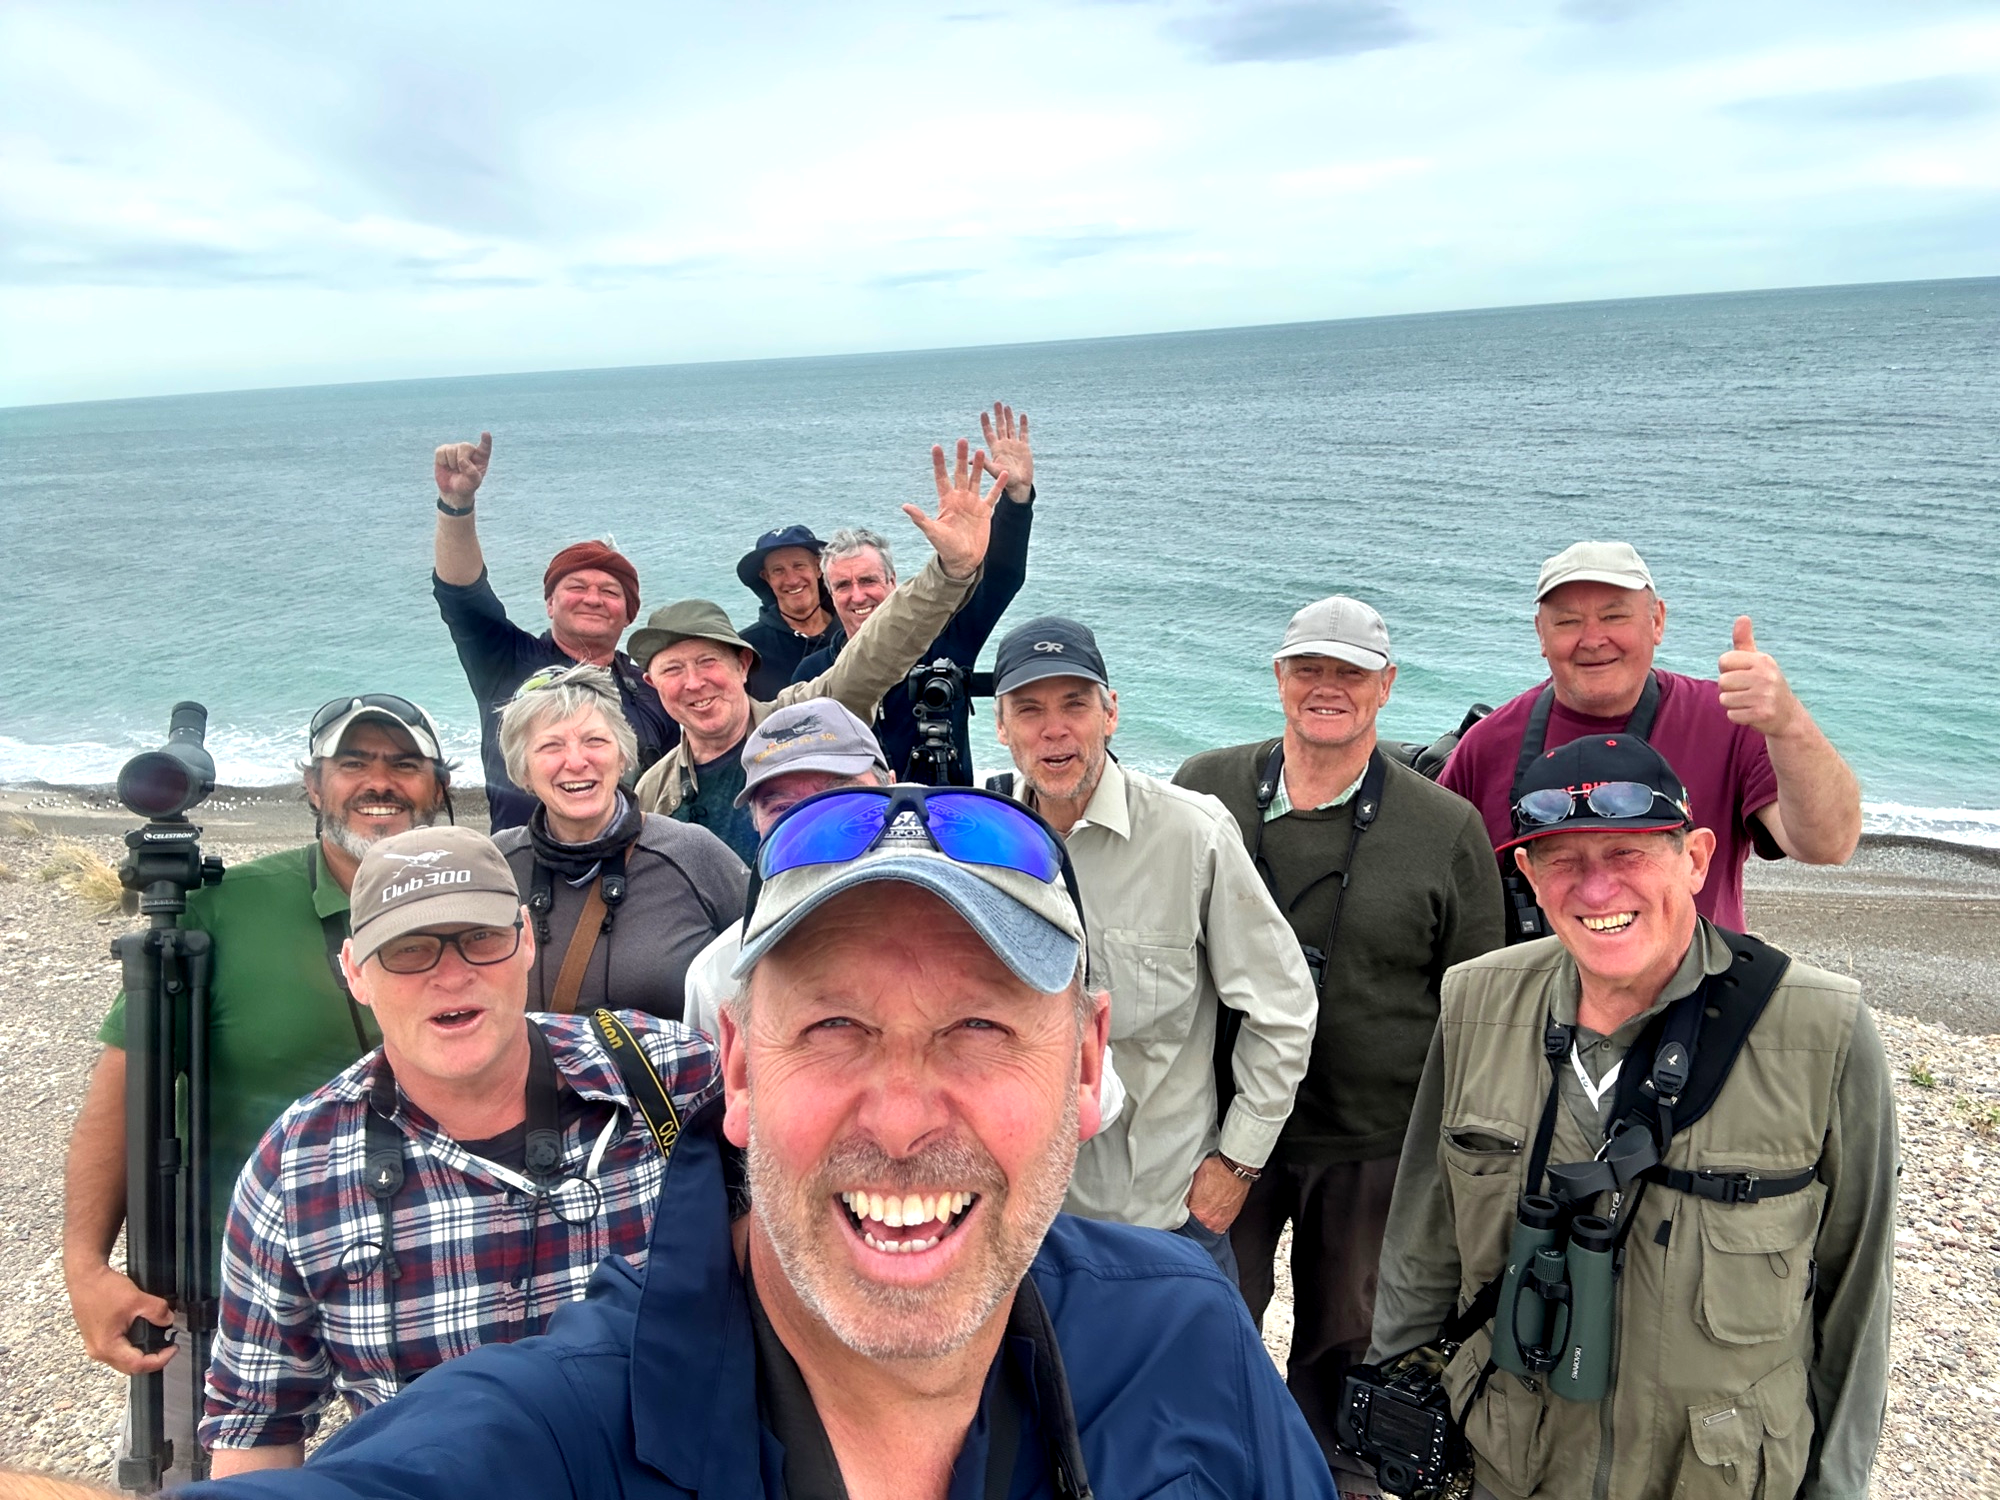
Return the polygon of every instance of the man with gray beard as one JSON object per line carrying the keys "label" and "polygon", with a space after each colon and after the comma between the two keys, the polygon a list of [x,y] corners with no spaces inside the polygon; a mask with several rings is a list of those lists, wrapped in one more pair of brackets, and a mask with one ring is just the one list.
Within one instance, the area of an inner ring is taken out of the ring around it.
{"label": "man with gray beard", "polygon": [[[602,1263],[584,1300],[556,1313],[544,1338],[483,1347],[442,1366],[332,1439],[305,1470],[247,1474],[189,1494],[482,1499],[494,1495],[921,1500],[1046,1496],[1205,1494],[1333,1498],[1327,1467],[1229,1282],[1196,1246],[1163,1234],[1058,1213],[1080,1138],[1096,1125],[1109,1004],[1085,986],[1083,925],[1061,840],[1019,803],[968,788],[846,787],[798,804],[761,843],[735,976],[742,985],[721,1014],[724,1099],[680,1122],[643,1273],[616,1255]],[[753,1205],[731,1231],[721,1160],[724,1139],[748,1150]]]}
{"label": "man with gray beard", "polygon": [[[191,892],[183,925],[214,937],[209,1008],[211,1243],[220,1248],[231,1186],[265,1131],[290,1102],[322,1085],[381,1042],[378,1030],[339,976],[338,953],[348,934],[348,890],[363,854],[383,837],[433,823],[448,806],[449,772],[436,723],[424,709],[394,694],[368,694],[334,699],[310,721],[303,784],[319,833],[313,844],[230,867],[220,885]],[[98,1034],[104,1046],[73,1128],[66,1169],[64,1272],[73,1315],[90,1356],[129,1376],[160,1369],[179,1357],[175,1346],[148,1355],[127,1339],[127,1330],[141,1317],[163,1328],[175,1321],[166,1302],[143,1291],[109,1259],[126,1211],[125,996],[119,996]],[[165,1384],[167,1419],[176,1457],[169,1485],[195,1477],[194,1392],[207,1351],[197,1350]]]}

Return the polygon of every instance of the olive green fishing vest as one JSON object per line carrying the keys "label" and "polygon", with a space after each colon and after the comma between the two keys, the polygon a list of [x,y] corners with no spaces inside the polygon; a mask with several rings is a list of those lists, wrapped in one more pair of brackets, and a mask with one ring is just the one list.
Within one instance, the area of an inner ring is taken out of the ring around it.
{"label": "olive green fishing vest", "polygon": [[[1495,1370],[1464,1415],[1480,1481],[1500,1497],[1609,1500],[1791,1497],[1804,1479],[1812,1436],[1806,1369],[1813,1355],[1813,1254],[1827,1187],[1817,1180],[1792,1195],[1729,1205],[1649,1184],[1639,1199],[1617,1291],[1611,1392],[1603,1402],[1575,1403],[1550,1393],[1543,1382]],[[1555,938],[1497,951],[1449,971],[1443,988],[1444,1101],[1440,1153],[1461,1264],[1460,1307],[1502,1270],[1534,1138],[1553,1081],[1543,1047],[1554,979],[1570,962]],[[1819,1161],[1859,1003],[1858,985],[1794,963],[1777,986],[1707,1115],[1673,1138],[1666,1166],[1783,1177]],[[1444,1374],[1455,1412],[1473,1392],[1491,1350],[1491,1324],[1468,1339]],[[1587,1161],[1598,1149],[1566,1107],[1558,1107],[1550,1162]],[[1608,1194],[1588,1211],[1606,1212]]]}

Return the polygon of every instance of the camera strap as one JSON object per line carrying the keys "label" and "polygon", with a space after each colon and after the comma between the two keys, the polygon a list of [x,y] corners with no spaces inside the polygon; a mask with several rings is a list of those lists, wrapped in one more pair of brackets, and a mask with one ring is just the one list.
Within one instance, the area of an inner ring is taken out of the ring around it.
{"label": "camera strap", "polygon": [[[342,947],[350,934],[350,911],[327,913],[320,917],[328,966],[335,984],[345,1002],[358,1047],[357,1056],[364,1055],[377,1044],[369,1039],[361,1007],[351,992],[341,962]],[[319,885],[320,847],[317,841],[307,849],[307,868],[309,888],[316,901]]]}

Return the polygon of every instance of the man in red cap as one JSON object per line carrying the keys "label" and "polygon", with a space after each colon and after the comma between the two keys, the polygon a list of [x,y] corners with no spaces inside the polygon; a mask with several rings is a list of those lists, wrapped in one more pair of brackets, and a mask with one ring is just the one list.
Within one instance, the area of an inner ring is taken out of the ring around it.
{"label": "man in red cap", "polygon": [[544,574],[544,597],[550,628],[536,637],[511,621],[489,582],[474,515],[476,493],[485,477],[493,448],[490,432],[477,442],[448,443],[436,449],[434,469],[438,493],[433,590],[479,708],[482,761],[492,832],[526,823],[536,800],[509,780],[497,739],[497,711],[529,676],[548,666],[584,662],[610,668],[618,684],[624,714],[636,734],[642,772],[678,741],[680,733],[637,667],[618,647],[619,638],[639,612],[639,582],[631,561],[599,540],[578,542],[555,554]]}

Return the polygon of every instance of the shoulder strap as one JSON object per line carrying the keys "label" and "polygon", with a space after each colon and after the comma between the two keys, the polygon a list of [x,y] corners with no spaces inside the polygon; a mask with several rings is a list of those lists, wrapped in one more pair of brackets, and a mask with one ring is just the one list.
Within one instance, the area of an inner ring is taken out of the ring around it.
{"label": "shoulder strap", "polygon": [[1555,688],[1550,684],[1542,689],[1531,709],[1518,754],[1516,767],[1509,798],[1509,813],[1520,800],[1522,785],[1528,770],[1545,748],[1548,724],[1555,701]]}
{"label": "shoulder strap", "polygon": [[670,1158],[681,1128],[679,1117],[671,1098],[657,1072],[632,1033],[612,1011],[600,1008],[593,1012],[592,1019],[601,1041],[618,1067],[630,1097],[645,1120],[663,1159]]}
{"label": "shoulder strap", "polygon": [[1624,733],[1632,736],[1650,741],[1661,697],[1658,671],[1649,671],[1639,699],[1627,721]]}
{"label": "shoulder strap", "polygon": [[1012,798],[1014,790],[1015,773],[1010,771],[992,775],[986,778],[985,789]]}
{"label": "shoulder strap", "polygon": [[379,1266],[382,1272],[387,1355],[392,1389],[403,1385],[397,1333],[397,1284],[402,1273],[394,1252],[392,1202],[406,1180],[402,1137],[392,1118],[395,1107],[395,1085],[385,1057],[380,1061],[364,1098],[365,1184],[376,1201],[379,1242]]}
{"label": "shoulder strap", "polygon": [[564,958],[548,1008],[557,1013],[573,1013],[590,958],[602,933],[603,919],[607,909],[601,876],[590,882],[585,900],[570,935]]}
{"label": "shoulder strap", "polygon": [[[342,911],[320,917],[328,966],[335,984],[344,999],[359,1051],[356,1056],[365,1055],[375,1045],[368,1038],[361,1008],[352,994],[341,964],[341,951],[350,931],[350,912]],[[320,850],[317,841],[307,851],[308,890],[316,895],[319,878]]]}

